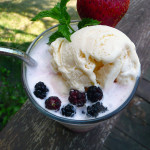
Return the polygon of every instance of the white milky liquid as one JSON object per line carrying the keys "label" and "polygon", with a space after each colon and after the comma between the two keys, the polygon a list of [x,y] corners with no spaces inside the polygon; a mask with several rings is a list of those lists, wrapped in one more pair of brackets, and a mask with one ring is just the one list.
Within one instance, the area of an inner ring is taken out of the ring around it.
{"label": "white milky liquid", "polygon": [[[38,104],[49,112],[59,116],[65,117],[61,115],[61,108],[66,105],[69,104],[68,98],[69,94],[69,90],[68,90],[64,80],[63,81],[62,77],[54,72],[50,62],[51,58],[49,51],[48,52],[49,46],[45,43],[48,43],[48,36],[43,38],[42,38],[32,50],[30,53],[31,57],[32,57],[38,62],[38,66],[36,67],[27,67],[27,80],[29,88],[33,97]],[[129,85],[123,86],[125,85],[120,85],[117,83],[113,83],[113,85],[108,89],[107,90],[103,89],[103,98],[101,101],[106,108],[107,106],[107,111],[103,113],[99,113],[98,117],[106,115],[115,110],[121,105],[122,105],[129,96],[134,86],[134,82]],[[39,82],[40,81],[42,81],[46,85],[49,90],[49,91],[46,98],[42,100],[36,97],[33,93],[35,84]],[[51,96],[55,96],[59,97],[62,103],[61,102],[61,107],[59,111],[49,110],[45,108],[45,100]],[[72,119],[80,120],[84,120],[91,119],[91,117],[86,116],[88,115],[82,113],[82,110],[86,112],[86,108],[88,105],[92,105],[91,102],[87,101],[84,107],[76,108],[76,113]]]}

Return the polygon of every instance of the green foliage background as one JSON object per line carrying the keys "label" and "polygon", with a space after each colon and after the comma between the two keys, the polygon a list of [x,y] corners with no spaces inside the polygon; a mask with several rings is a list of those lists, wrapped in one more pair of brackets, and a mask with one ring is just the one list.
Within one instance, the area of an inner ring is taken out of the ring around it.
{"label": "green foliage background", "polygon": [[[30,21],[32,18],[41,11],[51,9],[59,0],[22,0],[0,0],[0,47],[7,47],[21,50],[26,51],[26,50],[35,37],[46,29],[56,24],[56,20],[51,19],[49,18],[45,18],[35,22]],[[0,131],[4,127],[13,114],[15,114],[25,102],[27,98],[22,85],[21,72],[21,66],[22,62],[16,58],[5,56],[0,55]],[[76,10],[76,0],[71,0],[68,5],[68,11],[71,16],[71,19],[74,20],[79,19]]]}

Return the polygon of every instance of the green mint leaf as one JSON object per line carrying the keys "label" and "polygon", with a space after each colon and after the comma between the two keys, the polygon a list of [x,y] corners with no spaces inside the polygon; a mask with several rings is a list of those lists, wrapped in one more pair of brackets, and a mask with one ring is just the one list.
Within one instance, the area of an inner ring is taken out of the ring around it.
{"label": "green mint leaf", "polygon": [[59,20],[60,25],[61,24],[65,24],[67,27],[70,23],[70,17],[68,13],[66,12],[68,11],[63,10],[61,13],[61,18]]}
{"label": "green mint leaf", "polygon": [[70,15],[68,13],[66,8],[65,7],[62,11],[61,9],[61,18],[59,20],[60,24],[64,24],[69,25],[70,23]]}
{"label": "green mint leaf", "polygon": [[31,21],[35,21],[40,19],[44,17],[49,17],[50,15],[50,11],[46,10],[47,11],[43,11],[38,14],[33,18],[32,19]]}
{"label": "green mint leaf", "polygon": [[68,25],[70,22],[70,16],[67,11],[67,6],[66,8],[67,3],[71,0],[61,0],[60,5],[61,18],[59,20],[60,24],[64,24]]}
{"label": "green mint leaf", "polygon": [[59,20],[61,17],[60,7],[60,3],[57,3],[54,8],[50,9],[51,14],[52,15],[48,16],[54,19]]}
{"label": "green mint leaf", "polygon": [[99,23],[99,21],[88,18],[85,18],[81,20],[78,24],[78,28],[80,29],[87,26],[97,25],[101,23],[100,21]]}
{"label": "green mint leaf", "polygon": [[58,38],[63,37],[64,37],[62,33],[58,31],[54,32],[49,38],[49,40],[48,44],[50,44]]}
{"label": "green mint leaf", "polygon": [[61,0],[60,5],[61,10],[62,9],[66,7],[67,3],[71,0]]}
{"label": "green mint leaf", "polygon": [[71,39],[70,38],[71,34],[69,30],[68,26],[64,25],[59,25],[58,27],[58,31],[62,33],[62,34],[67,40],[71,42]]}
{"label": "green mint leaf", "polygon": [[74,32],[75,32],[70,25],[70,16],[67,11],[67,6],[66,8],[67,3],[71,0],[61,0],[61,2],[56,4],[54,8],[53,8],[48,11],[43,11],[41,12],[32,19],[32,21],[34,21],[40,19],[44,17],[50,17],[59,21],[60,25],[58,25],[58,31],[52,34],[49,39],[49,44],[55,40],[60,37],[65,37],[68,41],[72,41],[70,39],[71,34]]}

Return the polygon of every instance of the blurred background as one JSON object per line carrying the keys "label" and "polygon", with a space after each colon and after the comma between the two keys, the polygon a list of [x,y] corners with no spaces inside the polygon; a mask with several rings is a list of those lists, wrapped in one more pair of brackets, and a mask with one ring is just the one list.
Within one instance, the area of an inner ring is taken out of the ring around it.
{"label": "blurred background", "polygon": [[[58,23],[56,20],[49,18],[45,18],[35,22],[30,21],[33,17],[41,11],[50,9],[59,1],[57,0],[20,0],[0,0],[0,46],[5,47],[22,50],[22,51],[26,51],[32,41],[41,33],[48,28]],[[8,121],[20,108],[24,104],[27,99],[27,97],[25,93],[22,85],[21,72],[21,68],[22,62],[16,58],[1,55],[0,58],[0,131],[6,125]],[[68,11],[71,16],[71,20],[75,20],[79,19],[76,9],[76,0],[71,0],[68,4]]]}

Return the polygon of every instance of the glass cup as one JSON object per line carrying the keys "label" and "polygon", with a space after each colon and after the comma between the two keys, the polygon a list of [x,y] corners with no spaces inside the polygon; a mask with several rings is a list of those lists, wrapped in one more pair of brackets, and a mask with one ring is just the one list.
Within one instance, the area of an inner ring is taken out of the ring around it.
{"label": "glass cup", "polygon": [[[29,89],[28,83],[27,80],[26,72],[28,65],[27,66],[24,62],[23,64],[23,75],[22,73],[24,87],[30,100],[37,109],[45,115],[54,120],[60,123],[70,129],[74,131],[81,132],[87,131],[95,127],[101,123],[102,121],[106,120],[115,115],[125,108],[129,102],[130,102],[134,95],[136,91],[139,82],[139,78],[140,74],[137,78],[134,87],[129,96],[121,106],[120,106],[115,110],[104,116],[92,119],[86,120],[76,120],[68,118],[61,117],[53,114],[49,112],[45,109],[40,106],[33,97]],[[32,50],[39,42],[41,40],[46,37],[48,38],[51,34],[57,30],[58,25],[56,25],[48,29],[39,35],[31,44],[27,50],[26,54],[30,56],[30,54]],[[77,29],[77,25],[78,21],[72,21],[71,25],[76,31]]]}

